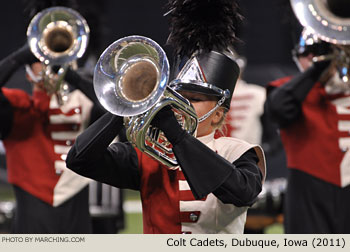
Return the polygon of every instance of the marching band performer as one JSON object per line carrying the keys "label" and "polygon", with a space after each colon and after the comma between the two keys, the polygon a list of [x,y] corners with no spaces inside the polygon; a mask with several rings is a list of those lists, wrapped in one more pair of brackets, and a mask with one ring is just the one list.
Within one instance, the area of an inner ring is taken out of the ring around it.
{"label": "marching band performer", "polygon": [[[12,233],[91,233],[91,221],[89,213],[88,196],[88,184],[90,180],[74,173],[65,167],[65,157],[76,136],[88,125],[93,104],[94,94],[90,81],[84,79],[70,68],[66,74],[66,81],[73,86],[75,90],[71,91],[67,90],[61,97],[57,91],[53,91],[53,85],[58,84],[54,81],[50,82],[44,82],[43,64],[32,53],[30,48],[27,44],[0,61],[0,112],[1,120],[0,135],[6,150],[8,180],[14,187],[16,205]],[[3,87],[16,70],[26,64],[27,79],[32,83],[32,96],[20,89],[11,89]],[[44,7],[51,7],[51,2],[45,2]]]}
{"label": "marching band performer", "polygon": [[259,146],[249,144],[241,140],[225,137],[214,140],[214,131],[224,120],[224,115],[229,107],[236,80],[240,70],[228,51],[235,39],[234,30],[238,16],[237,5],[234,1],[222,0],[183,1],[177,0],[169,2],[171,23],[170,43],[174,45],[179,64],[174,69],[181,69],[176,78],[170,85],[190,101],[195,109],[200,121],[196,137],[191,136],[180,126],[170,107],[165,107],[153,118],[152,125],[161,129],[170,142],[179,165],[179,169],[171,169],[135,148],[129,143],[116,143],[108,146],[123,126],[123,117],[108,113],[95,122],[79,136],[68,154],[66,161],[68,167],[79,174],[118,187],[140,190],[143,212],[143,223],[144,233],[243,233],[247,209],[255,200],[261,189],[265,174],[265,165],[263,151]]}
{"label": "marching band performer", "polygon": [[[294,77],[288,77],[272,82],[268,87],[268,94],[266,104],[266,111],[279,125],[283,144],[286,152],[289,170],[285,209],[285,233],[350,233],[350,205],[348,200],[350,193],[350,146],[349,141],[350,123],[350,87],[349,83],[341,79],[336,68],[337,59],[320,61],[313,63],[313,58],[326,56],[336,52],[337,47],[321,39],[318,33],[312,32],[306,27],[301,35],[300,40],[293,53],[302,72]],[[343,16],[350,17],[348,11],[350,6],[348,1],[326,1],[327,13],[334,13],[332,20],[341,20]],[[303,19],[308,19],[308,14],[304,14]],[[319,13],[324,18],[332,18]],[[321,2],[314,1],[318,6]]]}

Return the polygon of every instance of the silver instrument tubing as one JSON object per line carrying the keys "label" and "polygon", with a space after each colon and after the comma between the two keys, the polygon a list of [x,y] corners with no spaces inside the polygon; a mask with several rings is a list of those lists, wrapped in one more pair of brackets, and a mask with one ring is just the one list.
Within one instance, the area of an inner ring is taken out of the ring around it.
{"label": "silver instrument tubing", "polygon": [[291,0],[291,4],[294,12],[301,24],[309,29],[314,33],[321,39],[327,42],[334,44],[340,44],[345,45],[350,44],[350,18],[340,18],[335,15],[327,8],[327,4],[325,0]]}
{"label": "silver instrument tubing", "polygon": [[164,107],[170,105],[180,125],[190,134],[194,135],[198,123],[198,119],[194,109],[190,102],[168,86],[169,76],[169,63],[165,53],[161,47],[154,41],[148,38],[134,35],[122,38],[114,42],[103,52],[98,61],[94,73],[94,88],[97,98],[105,109],[116,115],[124,117],[124,124],[126,128],[126,134],[128,141],[139,149],[172,169],[178,165],[170,144],[163,132],[151,125],[152,120],[157,113]]}
{"label": "silver instrument tubing", "polygon": [[53,8],[48,8],[38,13],[31,21],[27,31],[27,37],[29,45],[33,53],[39,60],[47,65],[62,65],[65,63],[70,62],[78,58],[82,57],[86,49],[88,43],[90,30],[85,19],[77,12],[72,9],[64,7],[51,7]]}

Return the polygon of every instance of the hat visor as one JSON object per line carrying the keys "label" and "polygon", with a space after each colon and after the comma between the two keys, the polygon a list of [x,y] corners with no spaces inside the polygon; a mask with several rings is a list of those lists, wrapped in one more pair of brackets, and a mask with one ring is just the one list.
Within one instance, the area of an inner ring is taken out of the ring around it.
{"label": "hat visor", "polygon": [[173,89],[178,92],[185,91],[191,92],[204,94],[207,95],[220,96],[218,97],[223,96],[223,90],[220,89],[210,84],[197,82],[184,82],[180,80],[175,80],[171,82],[169,86]]}

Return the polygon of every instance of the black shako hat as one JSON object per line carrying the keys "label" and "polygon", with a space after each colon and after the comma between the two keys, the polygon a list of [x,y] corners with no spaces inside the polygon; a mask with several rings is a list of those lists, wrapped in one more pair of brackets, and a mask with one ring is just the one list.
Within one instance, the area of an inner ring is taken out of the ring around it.
{"label": "black shako hat", "polygon": [[[168,7],[169,10],[166,15],[170,17],[170,34],[168,40],[168,44],[173,45],[176,61],[173,73],[175,79],[170,82],[169,86],[177,91],[189,91],[218,96],[218,103],[229,109],[231,99],[237,79],[239,75],[239,68],[230,50],[233,49],[234,43],[238,40],[235,35],[236,26],[241,19],[237,2],[234,0],[169,0]],[[225,99],[222,105],[221,103],[223,96]]]}
{"label": "black shako hat", "polygon": [[188,60],[177,75],[175,79],[170,83],[170,87],[178,91],[188,91],[202,93],[204,94],[218,96],[218,100],[222,97],[226,97],[222,105],[229,109],[236,82],[239,76],[240,70],[238,65],[234,59],[222,53],[213,50],[213,51],[195,54]]}

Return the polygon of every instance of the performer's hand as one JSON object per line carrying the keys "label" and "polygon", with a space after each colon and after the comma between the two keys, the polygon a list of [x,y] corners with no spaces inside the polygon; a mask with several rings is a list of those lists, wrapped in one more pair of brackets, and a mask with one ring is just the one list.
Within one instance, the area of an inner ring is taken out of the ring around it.
{"label": "performer's hand", "polygon": [[[267,97],[264,110],[266,114],[276,122],[278,123],[281,128],[288,126],[289,124],[297,119],[301,112],[301,105],[292,95],[288,95],[288,91],[281,89],[274,89]],[[265,107],[268,106],[268,108]]]}
{"label": "performer's hand", "polygon": [[324,61],[315,62],[313,66],[314,68],[315,74],[318,78],[319,82],[323,83],[321,84],[326,84],[329,79],[333,76],[336,70],[334,62],[330,60],[322,60]]}
{"label": "performer's hand", "polygon": [[316,71],[321,72],[323,72],[326,68],[330,66],[331,60],[321,60],[323,61],[314,62],[313,66],[314,66]]}
{"label": "performer's hand", "polygon": [[182,128],[178,122],[170,106],[166,106],[163,108],[156,114],[151,123],[151,125],[156,127],[163,131],[167,139],[173,144],[177,143],[182,137],[185,131]]}
{"label": "performer's hand", "polygon": [[310,67],[305,71],[300,73],[287,83],[283,85],[281,89],[293,93],[295,98],[301,103],[305,98],[308,93],[315,84],[323,81],[327,73],[329,73],[328,67],[330,66],[331,60],[323,60],[325,61],[316,62]]}
{"label": "performer's hand", "polygon": [[31,64],[39,60],[32,54],[28,44],[26,42],[26,44],[5,58],[0,61],[0,86],[5,85],[6,83],[14,73],[19,67],[25,64]]}
{"label": "performer's hand", "polygon": [[65,79],[69,84],[75,88],[80,90],[81,91],[92,101],[96,104],[99,104],[93,86],[93,79],[88,76],[84,76],[78,71],[76,71],[69,67],[66,72]]}
{"label": "performer's hand", "polygon": [[29,46],[28,43],[25,43],[24,45],[12,54],[12,60],[16,62],[18,66],[26,64],[32,65],[31,64],[39,61],[34,55],[31,51]]}
{"label": "performer's hand", "polygon": [[68,67],[66,72],[65,79],[69,84],[77,88],[78,84],[82,81],[82,77],[74,70],[70,67]]}

